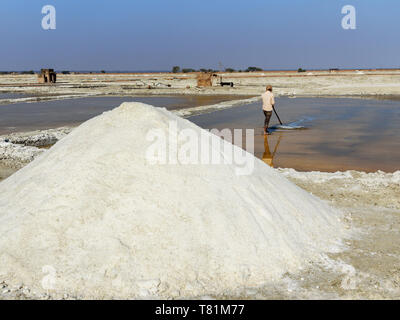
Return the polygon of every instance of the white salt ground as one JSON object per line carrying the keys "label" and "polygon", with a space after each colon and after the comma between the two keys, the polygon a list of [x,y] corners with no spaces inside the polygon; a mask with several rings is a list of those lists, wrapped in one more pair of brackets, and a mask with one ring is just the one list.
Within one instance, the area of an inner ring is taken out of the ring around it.
{"label": "white salt ground", "polygon": [[44,151],[35,147],[29,146],[25,146],[5,141],[0,139],[0,160],[3,165],[7,165],[12,168],[13,167],[19,167],[28,163],[32,161],[36,157]]}
{"label": "white salt ground", "polygon": [[[150,165],[144,157],[150,142],[146,140],[147,131],[156,127],[168,132],[169,120],[177,120],[179,128],[192,128],[200,133],[202,129],[166,110],[138,103],[124,103],[120,107],[87,121],[25,167],[0,184],[0,279],[12,285],[23,284],[39,294],[50,291],[53,297],[69,294],[84,298],[141,298],[145,297],[182,298],[206,295],[219,295],[231,292],[238,288],[259,286],[280,281],[283,274],[296,271],[318,261],[326,261],[325,252],[337,251],[346,232],[340,220],[342,214],[287,180],[283,175],[256,159],[254,172],[247,176],[235,176],[235,165]],[[234,147],[235,152],[242,152],[240,148]]]}

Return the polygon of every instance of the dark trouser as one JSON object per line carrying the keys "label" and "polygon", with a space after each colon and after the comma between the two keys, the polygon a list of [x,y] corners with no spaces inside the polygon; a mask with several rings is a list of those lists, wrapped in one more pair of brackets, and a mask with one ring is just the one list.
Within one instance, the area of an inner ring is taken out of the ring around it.
{"label": "dark trouser", "polygon": [[272,111],[263,111],[264,115],[265,115],[264,128],[266,130],[268,129],[269,123],[272,115]]}

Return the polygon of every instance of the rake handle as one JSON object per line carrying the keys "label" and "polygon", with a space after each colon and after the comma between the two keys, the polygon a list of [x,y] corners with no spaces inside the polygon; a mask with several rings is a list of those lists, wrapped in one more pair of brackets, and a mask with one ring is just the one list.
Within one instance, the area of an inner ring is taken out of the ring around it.
{"label": "rake handle", "polygon": [[273,110],[279,121],[280,125],[283,125],[283,123],[282,123],[280,118],[276,111],[274,106],[272,106]]}

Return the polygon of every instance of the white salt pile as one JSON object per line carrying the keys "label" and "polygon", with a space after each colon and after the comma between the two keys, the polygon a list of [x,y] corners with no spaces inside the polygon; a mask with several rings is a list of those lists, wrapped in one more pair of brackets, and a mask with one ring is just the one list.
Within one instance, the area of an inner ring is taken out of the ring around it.
{"label": "white salt pile", "polygon": [[55,296],[66,293],[86,298],[128,298],[151,297],[177,298],[226,293],[241,287],[257,286],[279,280],[284,272],[295,272],[322,257],[324,252],[335,250],[344,233],[338,213],[316,198],[294,185],[273,169],[256,159],[253,175],[235,176],[234,165],[151,165],[146,161],[145,152],[151,143],[145,139],[149,129],[158,128],[168,132],[170,119],[177,121],[179,128],[192,128],[198,132],[202,129],[190,122],[180,118],[165,110],[138,103],[125,103],[118,108],[87,121],[34,161],[0,184],[0,279],[13,284],[24,284],[39,293],[48,290]]}

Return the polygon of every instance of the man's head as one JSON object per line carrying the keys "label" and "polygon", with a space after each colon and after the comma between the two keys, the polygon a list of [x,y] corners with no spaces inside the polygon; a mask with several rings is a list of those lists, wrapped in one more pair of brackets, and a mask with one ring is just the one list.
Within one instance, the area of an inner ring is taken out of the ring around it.
{"label": "man's head", "polygon": [[272,86],[271,85],[267,85],[266,88],[267,91],[271,91],[272,93]]}

